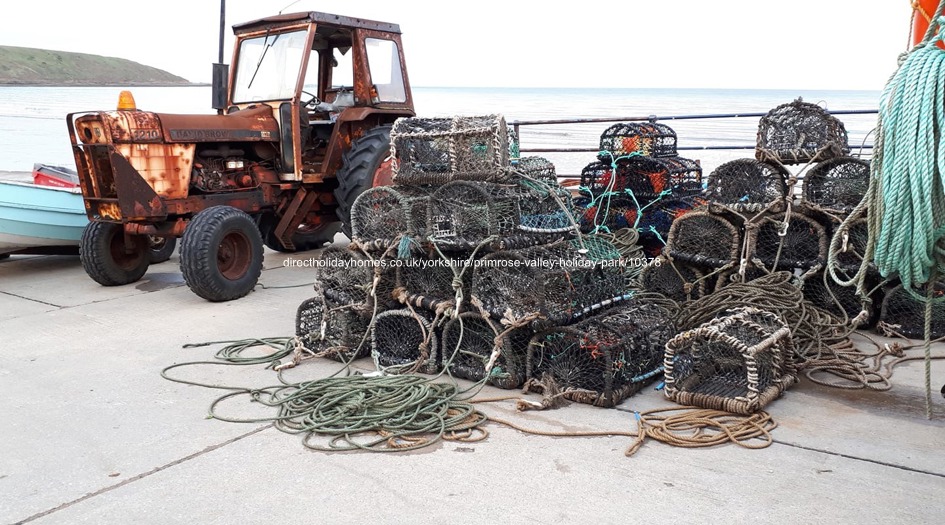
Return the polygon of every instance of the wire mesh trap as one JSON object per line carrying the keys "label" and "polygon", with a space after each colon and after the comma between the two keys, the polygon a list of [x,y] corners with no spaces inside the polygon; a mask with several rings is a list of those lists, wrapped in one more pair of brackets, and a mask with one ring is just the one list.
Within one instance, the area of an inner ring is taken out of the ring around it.
{"label": "wire mesh trap", "polygon": [[835,214],[848,214],[858,205],[865,195],[869,185],[870,169],[870,163],[860,159],[845,156],[827,160],[814,166],[805,176],[802,189],[802,202],[810,207]]}
{"label": "wire mesh trap", "polygon": [[855,272],[861,266],[865,256],[869,241],[869,225],[866,217],[850,221],[845,227],[832,221],[828,230],[828,238],[833,239],[836,234],[840,236],[840,249],[836,255],[836,261],[839,267],[848,272]]}
{"label": "wire mesh trap", "polygon": [[791,358],[794,350],[789,328],[777,315],[754,308],[740,308],[727,315],[716,318],[696,328],[676,335],[666,345],[664,368],[666,396],[676,403],[726,411],[747,415],[759,410],[775,399],[796,380]]}
{"label": "wire mesh trap", "polygon": [[440,370],[439,329],[432,326],[431,315],[427,312],[398,309],[384,312],[376,316],[371,332],[371,354],[377,364],[387,372],[421,373],[434,374]]}
{"label": "wire mesh trap", "polygon": [[563,324],[629,297],[625,271],[619,260],[619,253],[612,244],[596,237],[588,236],[583,239],[583,245],[576,240],[512,251],[500,251],[485,256],[475,268],[472,283],[472,294],[483,310],[494,318],[517,323],[527,319],[535,319],[537,324]]}
{"label": "wire mesh trap", "polygon": [[513,178],[517,185],[509,190],[517,196],[519,211],[519,224],[517,228],[524,232],[539,234],[559,234],[573,232],[577,225],[574,219],[574,210],[571,193],[559,185],[557,180],[540,179]]}
{"label": "wire mesh trap", "polygon": [[427,221],[428,239],[436,244],[441,250],[464,251],[475,249],[485,244],[491,249],[526,246],[539,243],[538,234],[520,230],[522,220],[519,205],[519,191],[516,186],[460,181],[455,181],[440,186],[431,197]]}
{"label": "wire mesh trap", "polygon": [[[528,328],[518,328],[504,333],[505,328],[475,312],[466,312],[447,322],[442,331],[442,356],[443,366],[447,367],[452,375],[458,377],[478,382],[488,376],[488,383],[499,388],[510,389],[519,387],[525,380],[525,360],[528,343],[533,333]],[[493,362],[492,360],[494,350],[500,351]],[[492,365],[489,372],[485,370],[490,361]]]}
{"label": "wire mesh trap", "polygon": [[823,266],[826,262],[829,241],[824,227],[813,219],[796,211],[788,215],[782,213],[763,217],[759,223],[752,242],[755,262],[769,269],[810,269]]}
{"label": "wire mesh trap", "polygon": [[361,344],[370,321],[349,305],[336,303],[324,296],[317,295],[305,301],[298,307],[296,318],[296,333],[306,351],[313,356],[326,357],[345,362],[367,356],[370,348],[366,342]]}
{"label": "wire mesh trap", "polygon": [[[929,284],[921,288],[917,287],[911,293],[900,284],[890,290],[885,296],[881,308],[878,328],[891,335],[898,334],[911,339],[923,339],[925,335],[924,331],[926,299]],[[945,336],[945,299],[945,282],[939,281],[934,284],[932,294],[931,327],[931,338],[935,339]]]}
{"label": "wire mesh trap", "polygon": [[601,161],[608,161],[612,158],[630,154],[658,157],[676,156],[677,136],[673,129],[663,124],[655,123],[631,122],[612,125],[603,132],[600,139],[600,150],[611,153]]}
{"label": "wire mesh trap", "polygon": [[470,261],[465,257],[445,260],[437,256],[429,257],[422,255],[415,255],[408,258],[398,260],[396,266],[396,287],[391,295],[399,302],[432,311],[438,311],[454,306],[457,292],[453,285],[460,286],[463,297],[469,295],[473,270],[464,266],[468,264],[474,265],[476,261]]}
{"label": "wire mesh trap", "polygon": [[558,185],[556,170],[554,164],[549,160],[543,157],[535,156],[523,157],[513,163],[514,171],[526,176],[526,177],[552,185]]}
{"label": "wire mesh trap", "polygon": [[787,181],[791,174],[781,165],[763,162],[753,159],[738,159],[722,164],[709,175],[704,197],[707,201],[740,211],[759,211],[776,202],[784,201],[788,193]]}
{"label": "wire mesh trap", "polygon": [[710,213],[706,209],[687,212],[673,223],[669,232],[665,251],[674,260],[686,262],[701,266],[720,267],[737,263],[742,243],[742,236],[738,228],[731,222],[722,216]]}
{"label": "wire mesh trap", "polygon": [[760,120],[757,137],[756,158],[762,161],[772,161],[784,164],[796,164],[824,160],[848,154],[849,150],[847,133],[842,122],[828,113],[825,109],[818,105],[804,102],[799,98],[793,102],[780,105],[772,109]]}
{"label": "wire mesh trap", "polygon": [[677,302],[683,302],[699,298],[706,293],[706,285],[703,272],[697,267],[683,263],[675,263],[665,258],[659,258],[647,265],[641,272],[638,279],[641,288],[646,291],[658,293]]}
{"label": "wire mesh trap", "polygon": [[850,321],[856,319],[865,308],[868,313],[866,318],[860,326],[869,326],[875,319],[873,301],[869,299],[865,305],[862,298],[857,295],[856,286],[840,286],[826,272],[820,272],[805,280],[802,291],[804,298],[812,304],[826,311],[840,319]]}
{"label": "wire mesh trap", "polygon": [[435,189],[429,186],[380,186],[365,190],[353,203],[351,210],[352,240],[361,246],[374,251],[384,251],[403,236],[416,240],[423,240],[426,235],[426,226],[430,195]]}
{"label": "wire mesh trap", "polygon": [[639,301],[632,301],[606,313],[586,319],[572,326],[556,327],[538,333],[532,338],[528,348],[527,367],[530,389],[551,388],[567,399],[597,406],[612,407],[640,390],[646,383],[659,375],[664,345],[675,332],[671,313],[656,304]]}
{"label": "wire mesh trap", "polygon": [[[392,296],[395,284],[395,272],[384,261],[370,258],[363,253],[350,250],[340,246],[330,246],[322,249],[318,256],[318,262],[315,266],[315,290],[335,304],[342,305],[350,305],[354,311],[369,317],[373,314],[375,300],[379,311],[391,308],[395,302]],[[374,284],[375,273],[378,277],[376,288]]]}
{"label": "wire mesh trap", "polygon": [[615,160],[615,170],[608,164],[597,162],[589,164],[582,170],[581,183],[582,189],[594,197],[605,197],[612,193],[631,193],[641,206],[653,200],[670,195],[674,197],[685,197],[699,194],[702,190],[702,169],[697,161],[677,156],[657,158],[653,157],[634,156]]}
{"label": "wire mesh trap", "polygon": [[443,118],[401,118],[395,121],[391,133],[394,180],[397,184],[442,184],[457,180],[468,180],[498,182],[506,180],[509,174],[509,133],[504,117],[497,115]]}

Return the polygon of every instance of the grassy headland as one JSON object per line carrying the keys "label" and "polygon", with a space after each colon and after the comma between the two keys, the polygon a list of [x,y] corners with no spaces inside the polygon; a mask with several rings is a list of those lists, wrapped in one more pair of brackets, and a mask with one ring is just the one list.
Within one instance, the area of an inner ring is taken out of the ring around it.
{"label": "grassy headland", "polygon": [[124,59],[88,54],[8,46],[0,46],[0,85],[53,85],[74,86],[119,85],[162,85],[191,84],[185,79],[159,69]]}

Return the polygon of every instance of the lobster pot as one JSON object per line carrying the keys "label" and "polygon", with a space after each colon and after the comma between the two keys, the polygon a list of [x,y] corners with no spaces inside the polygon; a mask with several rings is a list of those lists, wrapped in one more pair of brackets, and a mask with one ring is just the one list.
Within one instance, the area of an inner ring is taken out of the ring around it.
{"label": "lobster pot", "polygon": [[836,223],[830,224],[829,238],[833,239],[835,235],[840,237],[839,251],[836,257],[838,265],[852,275],[861,265],[865,256],[869,241],[869,226],[866,218],[851,220],[845,228]]}
{"label": "lobster pot", "polygon": [[453,376],[477,382],[487,378],[486,368],[495,350],[500,351],[488,375],[487,383],[497,387],[507,389],[518,388],[523,383],[525,376],[525,360],[527,348],[532,332],[526,328],[518,328],[499,338],[498,334],[503,333],[504,327],[473,312],[465,312],[445,324],[442,334],[442,363]]}
{"label": "lobster pot", "polygon": [[781,395],[796,379],[792,363],[793,346],[789,328],[776,314],[752,308],[740,308],[727,315],[712,320],[694,329],[678,334],[667,343],[664,363],[665,393],[670,400],[680,404],[727,411],[746,415],[756,412]]}
{"label": "lobster pot", "polygon": [[504,117],[497,115],[444,118],[402,118],[395,121],[391,133],[392,153],[394,157],[393,176],[394,183],[406,185],[429,184],[439,185],[459,180],[498,182],[506,180],[509,175],[509,134]]}
{"label": "lobster pot", "polygon": [[864,160],[845,156],[835,158],[819,163],[808,172],[804,179],[802,190],[802,202],[812,208],[820,210],[837,215],[847,215],[858,205],[865,195],[869,185],[870,169],[870,163]]}
{"label": "lobster pot", "polygon": [[388,372],[396,371],[432,374],[437,373],[440,369],[438,329],[433,327],[430,317],[424,312],[412,312],[407,309],[398,309],[384,312],[376,317],[371,332],[371,353],[378,365]]}
{"label": "lobster pot", "polygon": [[[375,301],[380,312],[391,307],[395,304],[392,295],[395,285],[395,273],[386,260],[373,259],[360,252],[337,246],[330,246],[320,251],[315,267],[315,289],[335,304],[352,305],[367,316],[373,312]],[[373,285],[376,271],[379,279],[375,289]]]}
{"label": "lobster pot", "polygon": [[517,184],[512,191],[517,194],[520,222],[518,229],[523,232],[539,234],[559,234],[572,232],[576,229],[576,224],[573,218],[573,206],[571,194],[555,181],[551,182],[536,179],[535,181],[521,178],[516,180]]}
{"label": "lobster pot", "polygon": [[784,201],[788,194],[787,180],[791,175],[783,166],[751,159],[737,159],[720,165],[709,176],[704,196],[707,201],[738,211],[759,211],[776,202]]}
{"label": "lobster pot", "polygon": [[515,171],[531,179],[554,186],[558,185],[556,170],[554,164],[549,160],[543,157],[534,156],[520,158],[514,166]]}
{"label": "lobster pot", "polygon": [[513,251],[500,251],[485,256],[475,268],[472,285],[472,294],[484,310],[494,318],[517,322],[527,317],[539,316],[541,320],[538,324],[564,324],[628,297],[626,272],[619,260],[619,253],[611,243],[589,235],[584,240],[585,254],[578,251],[582,248],[577,240]]}
{"label": "lobster pot", "polygon": [[676,302],[683,302],[700,298],[706,293],[706,285],[704,279],[704,273],[697,267],[683,263],[675,263],[664,258],[657,258],[643,269],[639,277],[639,284],[642,289],[651,292],[658,293]]}
{"label": "lobster pot", "polygon": [[730,221],[719,215],[711,214],[707,211],[691,211],[673,222],[669,232],[665,251],[672,259],[697,265],[717,268],[738,262],[742,239],[739,229]]}
{"label": "lobster pot", "polygon": [[754,257],[768,269],[809,269],[823,266],[826,261],[829,241],[823,226],[813,219],[796,211],[789,215],[786,229],[785,227],[785,214],[776,214],[762,219],[755,234],[754,243]]}
{"label": "lobster pot", "polygon": [[675,220],[692,210],[696,204],[701,204],[702,200],[698,198],[690,197],[678,199],[674,198],[658,200],[642,210],[641,218],[638,224],[640,235],[643,240],[653,239],[661,241],[663,245],[672,225]]}
{"label": "lobster pot", "polygon": [[600,139],[600,151],[608,153],[601,155],[601,160],[607,162],[618,157],[632,154],[656,157],[669,157],[677,155],[677,135],[673,129],[663,124],[646,122],[631,122],[612,125],[603,132]]}
{"label": "lobster pot", "polygon": [[633,301],[603,314],[586,319],[573,326],[557,327],[537,333],[528,346],[527,367],[528,377],[562,392],[564,397],[573,401],[605,407],[612,407],[642,389],[645,384],[660,374],[663,347],[675,331],[670,312],[654,304]]}
{"label": "lobster pot", "polygon": [[863,300],[857,295],[855,286],[840,286],[825,272],[821,272],[806,280],[802,289],[804,298],[811,303],[841,320],[845,319],[849,321],[857,317],[865,307],[870,313],[869,317],[864,321],[864,325],[869,325],[874,319],[872,304],[870,299],[865,306]]}
{"label": "lobster pot", "polygon": [[427,219],[428,238],[442,250],[467,251],[475,249],[486,243],[491,247],[517,247],[536,243],[535,236],[520,230],[521,220],[519,201],[515,187],[495,184],[457,181],[442,185],[432,194]]}
{"label": "lobster pot", "polygon": [[474,261],[469,263],[466,258],[444,259],[435,256],[430,258],[418,256],[396,260],[396,287],[392,296],[399,302],[432,311],[437,311],[454,305],[456,292],[452,285],[459,275],[463,296],[469,296],[473,268],[465,268],[466,263],[474,265]]}
{"label": "lobster pot", "polygon": [[616,160],[614,170],[607,164],[593,163],[585,167],[582,171],[581,185],[593,196],[601,196],[611,193],[623,193],[630,192],[637,201],[642,206],[654,200],[665,196],[664,190],[674,197],[685,197],[699,194],[702,190],[702,170],[697,161],[680,157],[666,157],[660,158],[635,156]]}
{"label": "lobster pot", "polygon": [[296,320],[296,333],[305,349],[316,356],[327,357],[344,362],[367,356],[370,349],[367,341],[362,342],[370,321],[354,307],[336,303],[323,296],[316,296],[301,303],[297,311]]}
{"label": "lobster pot", "polygon": [[375,251],[385,251],[405,236],[411,239],[423,239],[426,234],[426,221],[430,198],[433,188],[426,186],[380,186],[366,190],[357,197],[351,209],[352,240],[362,246]]}
{"label": "lobster pot", "polygon": [[847,133],[842,122],[828,113],[825,109],[815,104],[805,103],[799,98],[793,102],[778,106],[769,111],[760,121],[757,135],[756,158],[762,161],[771,161],[783,164],[797,164],[824,160],[849,154],[849,150]]}
{"label": "lobster pot", "polygon": [[[890,290],[886,295],[882,303],[879,321],[883,326],[883,331],[890,333],[894,332],[911,339],[924,339],[925,305],[928,284],[922,287],[916,287],[910,294],[901,283]],[[936,339],[945,336],[945,302],[941,301],[945,293],[945,282],[939,281],[934,284],[931,324],[931,338]]]}
{"label": "lobster pot", "polygon": [[631,228],[635,229],[638,223],[639,207],[630,197],[618,194],[613,196],[605,196],[595,200],[586,194],[573,199],[576,219],[581,231],[585,233],[590,233],[603,230],[608,231],[614,231],[624,228]]}

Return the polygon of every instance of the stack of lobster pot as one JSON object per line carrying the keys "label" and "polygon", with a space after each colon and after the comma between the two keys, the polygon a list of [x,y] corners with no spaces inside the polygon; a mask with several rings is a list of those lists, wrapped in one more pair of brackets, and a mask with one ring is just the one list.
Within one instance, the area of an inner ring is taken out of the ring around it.
{"label": "stack of lobster pot", "polygon": [[[843,222],[865,194],[869,179],[869,162],[850,157],[846,131],[842,123],[821,107],[798,100],[772,109],[760,120],[755,158],[738,159],[722,164],[709,175],[702,197],[705,205],[676,221],[671,225],[663,260],[671,266],[645,269],[640,281],[646,289],[692,299],[735,282],[744,282],[775,271],[793,271],[804,286],[805,298],[841,318],[852,319],[860,315],[861,301],[852,288],[841,287],[829,277],[826,268],[830,241],[833,236],[842,236],[844,240],[838,260],[842,270],[855,270],[862,259],[867,237],[866,220]],[[788,167],[792,165],[800,165],[795,175]]]}
{"label": "stack of lobster pot", "polygon": [[510,135],[501,116],[397,120],[390,135],[395,184],[364,191],[351,206],[352,242],[348,249],[332,248],[322,251],[316,285],[318,295],[301,306],[297,331],[311,353],[353,359],[370,352],[378,367],[388,372],[439,373],[513,389],[528,381],[534,390],[546,387],[575,400],[611,407],[661,372],[663,344],[674,334],[672,302],[653,303],[635,298],[629,287],[628,269],[615,245],[598,236],[580,234],[568,192],[559,186],[553,164],[542,158],[510,159]]}
{"label": "stack of lobster pot", "polygon": [[633,230],[645,254],[651,257],[657,255],[664,245],[672,221],[684,214],[696,204],[702,188],[702,171],[697,161],[677,156],[677,138],[673,129],[663,124],[647,122],[616,123],[601,134],[599,159],[582,169],[579,197],[575,201],[582,232],[613,232],[624,229]]}

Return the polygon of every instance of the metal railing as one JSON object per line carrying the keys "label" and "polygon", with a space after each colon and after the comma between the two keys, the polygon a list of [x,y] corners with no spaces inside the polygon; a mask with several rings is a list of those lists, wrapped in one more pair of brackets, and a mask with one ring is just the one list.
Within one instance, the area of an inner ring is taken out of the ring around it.
{"label": "metal railing", "polygon": [[[656,115],[623,117],[550,119],[542,120],[515,120],[510,123],[519,141],[519,150],[520,154],[533,153],[599,153],[599,147],[527,147],[522,146],[521,131],[522,126],[547,126],[603,123],[681,121],[719,119],[748,118],[760,118],[766,116],[767,112],[758,113],[725,113],[676,115],[660,116]],[[734,144],[724,144],[722,145],[683,146],[677,146],[677,150],[682,151],[741,150],[754,150],[756,145]],[[874,109],[864,109],[862,110],[845,110],[827,111],[832,115],[873,115],[879,112]],[[872,149],[873,144],[853,144],[853,149]],[[581,175],[559,173],[559,177],[566,179],[576,178]]]}

